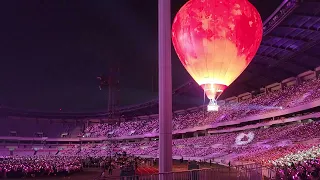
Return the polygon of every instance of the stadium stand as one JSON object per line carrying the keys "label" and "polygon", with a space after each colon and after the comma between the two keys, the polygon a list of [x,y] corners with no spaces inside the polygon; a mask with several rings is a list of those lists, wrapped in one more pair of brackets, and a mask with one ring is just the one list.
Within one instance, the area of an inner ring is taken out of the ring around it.
{"label": "stadium stand", "polygon": [[[311,80],[302,82],[301,84],[285,87],[281,90],[272,91],[267,94],[261,95],[244,100],[238,103],[232,103],[221,106],[218,112],[205,113],[201,111],[176,116],[173,120],[173,126],[174,130],[181,130],[201,126],[209,125],[215,123],[234,121],[240,119],[244,119],[248,117],[267,113],[281,109],[285,109],[294,107],[314,101],[320,98],[320,79],[313,79]],[[148,120],[125,122],[121,122],[120,125],[102,124],[94,124],[85,129],[85,135],[91,137],[116,137],[138,135],[143,135],[149,133],[158,133],[158,119],[148,119]]]}

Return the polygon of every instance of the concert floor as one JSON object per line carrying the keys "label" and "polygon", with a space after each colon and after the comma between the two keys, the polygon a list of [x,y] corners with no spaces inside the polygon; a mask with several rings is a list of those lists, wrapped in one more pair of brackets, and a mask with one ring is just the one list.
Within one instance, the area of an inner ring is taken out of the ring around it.
{"label": "concert floor", "polygon": [[[76,173],[68,177],[54,177],[34,178],[37,180],[48,179],[52,180],[61,179],[80,180],[95,180],[99,179],[100,176],[102,172],[103,171],[99,168],[85,168],[83,172]],[[158,167],[156,166],[154,167],[141,167],[139,168],[140,174],[148,175],[149,174],[157,174],[158,172]],[[175,172],[179,172],[188,170],[186,161],[181,164],[180,162],[176,161],[173,164],[173,171]],[[112,175],[108,175],[105,179],[112,180],[116,180],[120,179],[120,169],[115,169]],[[200,168],[229,168],[227,167],[215,164],[212,164],[211,167],[208,163],[206,164],[202,164],[201,163]]]}

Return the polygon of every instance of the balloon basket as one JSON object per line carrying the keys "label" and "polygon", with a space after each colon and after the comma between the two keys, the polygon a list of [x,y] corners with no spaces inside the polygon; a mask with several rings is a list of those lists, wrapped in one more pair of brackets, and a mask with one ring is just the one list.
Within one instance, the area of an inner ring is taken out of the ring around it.
{"label": "balloon basket", "polygon": [[210,100],[210,102],[207,107],[207,111],[210,112],[218,111],[219,110],[219,106],[216,101]]}

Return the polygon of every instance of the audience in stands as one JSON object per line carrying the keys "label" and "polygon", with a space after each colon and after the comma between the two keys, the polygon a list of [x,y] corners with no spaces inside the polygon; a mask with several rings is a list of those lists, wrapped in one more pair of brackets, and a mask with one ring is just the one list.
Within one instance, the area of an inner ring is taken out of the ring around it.
{"label": "audience in stands", "polygon": [[[315,139],[320,137],[320,122],[307,121],[303,123],[297,122],[288,124],[276,125],[275,127],[252,129],[240,132],[234,132],[197,137],[173,140],[173,155],[178,158],[185,157],[185,158],[196,157],[203,159],[218,159],[224,156],[228,156],[229,160],[243,162],[257,163],[269,166],[272,166],[278,159],[283,157],[286,155],[305,151],[311,148],[312,146],[317,145],[317,141],[314,142]],[[143,155],[155,158],[158,154],[158,141],[143,141],[141,142],[129,142],[114,144],[95,144],[85,145],[80,148],[65,149],[62,153],[86,156],[90,154],[107,155],[116,150],[125,150],[130,154],[139,155]],[[241,134],[245,134],[239,141],[248,141],[245,143],[239,143],[237,137]],[[254,135],[254,137],[249,137],[249,135]]]}
{"label": "audience in stands", "polygon": [[318,159],[312,159],[301,162],[288,164],[283,167],[279,168],[277,168],[276,179],[280,179],[297,180],[316,180],[320,179],[320,163]]}
{"label": "audience in stands", "polygon": [[[237,103],[231,103],[221,106],[218,112],[213,112],[205,113],[202,111],[181,115],[177,115],[173,120],[173,130],[178,130],[213,124],[221,122],[232,121],[252,116],[279,110],[282,108],[289,108],[311,102],[320,98],[320,79],[315,79],[313,80],[305,81],[298,85],[294,85],[287,87],[283,87],[283,90],[272,91],[262,95],[247,99]],[[158,133],[158,119],[150,119],[148,120],[122,122],[120,124],[94,124],[86,128],[84,132],[86,137],[116,137],[138,135],[146,135],[152,133]]]}
{"label": "audience in stands", "polygon": [[[241,162],[256,163],[271,167],[277,168],[277,175],[282,177],[294,173],[294,176],[307,176],[318,177],[317,163],[314,159],[320,157],[320,147],[317,140],[320,136],[320,122],[310,121],[298,122],[282,125],[276,125],[275,127],[252,129],[240,132],[234,132],[214,134],[205,136],[173,140],[173,155],[179,159],[183,157],[187,159],[194,158],[219,161],[222,156],[226,165],[228,161],[236,162]],[[58,151],[53,155],[33,155],[29,153],[22,156],[14,156],[4,157],[0,159],[0,170],[2,177],[17,177],[46,176],[50,175],[63,176],[80,171],[82,167],[100,167],[104,169],[104,174],[111,173],[113,168],[119,168],[123,171],[125,175],[135,172],[137,164],[142,165],[149,161],[137,158],[130,155],[143,155],[152,159],[157,157],[158,153],[158,141],[143,141],[139,142],[133,142],[113,143],[109,142],[101,143],[94,143],[78,145],[68,145]],[[301,172],[297,170],[297,167],[304,167],[308,170]],[[126,150],[128,157],[114,152],[121,152]],[[239,136],[241,135],[240,141],[248,141],[245,143],[239,143]],[[254,137],[248,137],[254,133]],[[46,148],[41,150],[45,152]]]}

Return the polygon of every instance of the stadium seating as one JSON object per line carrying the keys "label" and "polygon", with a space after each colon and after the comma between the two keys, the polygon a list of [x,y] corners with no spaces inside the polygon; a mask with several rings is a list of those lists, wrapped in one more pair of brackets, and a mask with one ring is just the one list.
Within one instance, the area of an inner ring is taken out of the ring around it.
{"label": "stadium seating", "polygon": [[[268,94],[262,95],[236,103],[228,104],[221,106],[218,112],[211,112],[206,115],[202,112],[188,113],[184,115],[179,115],[173,119],[173,130],[179,130],[221,122],[233,121],[239,119],[269,112],[277,110],[273,108],[247,108],[252,106],[259,107],[275,107],[289,108],[311,102],[320,98],[320,79],[315,79],[313,80],[305,81],[298,85],[286,87],[281,90],[270,92]],[[137,135],[141,135],[158,132],[158,119],[152,119],[149,120],[121,122],[120,125],[102,124],[93,124],[85,129],[85,135],[88,137],[116,137]]]}
{"label": "stadium seating", "polygon": [[[267,128],[261,128],[248,130],[241,132],[234,132],[219,134],[215,134],[207,136],[179,139],[173,140],[173,155],[177,157],[209,159],[224,158],[229,157],[229,160],[236,162],[253,162],[270,166],[278,159],[288,154],[307,150],[318,144],[317,141],[312,141],[320,137],[320,133],[318,129],[320,128],[320,122],[312,122],[303,123],[297,122],[285,125]],[[145,141],[141,142],[131,142],[112,144],[95,144],[76,146],[66,149],[61,152],[61,155],[79,155],[86,156],[94,154],[95,155],[106,155],[110,154],[112,150],[121,150],[126,151],[130,154],[153,157],[157,157],[158,153],[158,141]],[[237,137],[242,133],[247,135],[251,133],[255,136],[249,141],[245,139],[241,141],[248,141],[248,144],[242,145],[236,141]]]}

